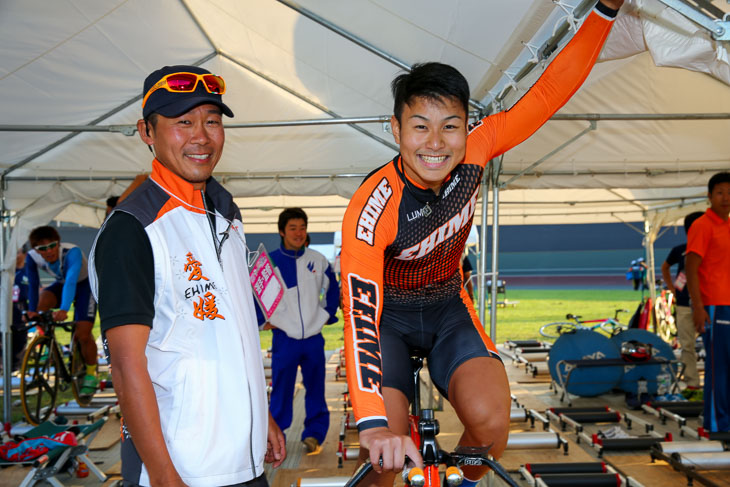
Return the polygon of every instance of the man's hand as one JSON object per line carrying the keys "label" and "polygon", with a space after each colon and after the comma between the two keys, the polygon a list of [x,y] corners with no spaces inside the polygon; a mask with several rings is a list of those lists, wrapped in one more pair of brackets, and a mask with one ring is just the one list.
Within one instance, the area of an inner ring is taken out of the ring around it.
{"label": "man's hand", "polygon": [[620,9],[624,2],[624,0],[600,0],[600,3],[604,4],[605,6],[610,8],[616,10]]}
{"label": "man's hand", "polygon": [[[398,471],[402,470],[405,462],[405,456],[407,456],[415,463],[417,467],[422,467],[422,458],[417,448],[412,441],[410,437],[402,435],[396,435],[387,428],[382,427],[365,430],[359,434],[360,443],[361,447],[369,449],[370,459],[374,469],[378,473],[385,471]],[[382,458],[382,466],[380,463]]]}
{"label": "man's hand", "polygon": [[705,324],[710,322],[710,318],[706,310],[702,307],[693,307],[693,320],[695,328],[698,333],[704,333],[705,329]]}
{"label": "man's hand", "polygon": [[274,468],[280,466],[286,457],[286,439],[269,412],[267,440],[267,450],[265,456],[265,463],[271,463]]}
{"label": "man's hand", "polygon": [[26,322],[32,321],[36,319],[39,315],[39,313],[35,311],[26,311],[24,315],[24,318]]}
{"label": "man's hand", "polygon": [[262,330],[270,330],[275,329],[277,328],[270,323],[271,322],[266,322],[263,326]]}
{"label": "man's hand", "polygon": [[68,316],[68,315],[67,311],[63,310],[57,310],[52,313],[53,319],[58,322],[62,322],[66,320]]}

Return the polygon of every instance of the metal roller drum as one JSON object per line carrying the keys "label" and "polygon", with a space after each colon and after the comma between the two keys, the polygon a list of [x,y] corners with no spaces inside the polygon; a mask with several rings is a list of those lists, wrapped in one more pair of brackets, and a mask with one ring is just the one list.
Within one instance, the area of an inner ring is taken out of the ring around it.
{"label": "metal roller drum", "polygon": [[661,442],[657,445],[661,451],[667,454],[679,453],[702,452],[707,453],[724,451],[723,443],[719,441],[672,441],[670,442]]}
{"label": "metal roller drum", "polygon": [[510,414],[510,421],[525,421],[527,418],[527,413],[525,409],[523,408],[512,408]]}
{"label": "metal roller drum", "polygon": [[619,422],[621,421],[621,417],[620,413],[613,411],[609,411],[607,412],[567,412],[562,415],[571,419],[579,423],[604,423]]}
{"label": "metal roller drum", "polygon": [[519,354],[519,357],[530,363],[537,362],[545,362],[549,355],[546,351],[541,353],[535,353]]}
{"label": "metal roller drum", "polygon": [[350,477],[325,477],[321,478],[302,478],[298,479],[297,484],[300,487],[343,487],[350,479]]}
{"label": "metal roller drum", "polygon": [[606,473],[606,467],[604,462],[574,462],[572,463],[532,463],[525,464],[526,470],[534,476],[542,474],[559,474],[572,473],[574,474],[581,473],[585,474],[590,473]]}
{"label": "metal roller drum", "polygon": [[513,433],[509,435],[506,449],[545,449],[558,448],[560,445],[560,438],[558,434],[553,432],[537,433],[529,432],[527,433]]}
{"label": "metal roller drum", "polygon": [[622,484],[619,477],[616,473],[594,474],[546,474],[537,476],[549,487],[615,487]]}
{"label": "metal roller drum", "polygon": [[564,407],[550,408],[550,412],[551,411],[556,414],[567,413],[578,413],[601,412],[606,412],[610,409],[606,406],[601,407]]}
{"label": "metal roller drum", "polygon": [[604,450],[610,450],[615,451],[624,450],[628,451],[635,450],[642,450],[649,449],[653,446],[661,442],[661,438],[649,437],[638,437],[634,438],[616,438],[600,439],[598,442]]}
{"label": "metal roller drum", "polygon": [[672,458],[679,461],[683,466],[690,467],[700,470],[726,470],[730,469],[730,452],[712,452],[710,453],[676,453],[672,454]]}

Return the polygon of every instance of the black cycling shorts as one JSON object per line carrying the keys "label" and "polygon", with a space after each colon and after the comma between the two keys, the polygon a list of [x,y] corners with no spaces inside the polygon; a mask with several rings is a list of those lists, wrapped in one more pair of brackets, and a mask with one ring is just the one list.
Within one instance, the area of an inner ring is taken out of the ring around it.
{"label": "black cycling shorts", "polygon": [[408,308],[384,305],[379,331],[383,378],[381,386],[394,388],[403,392],[410,402],[414,397],[414,380],[410,357],[413,350],[419,349],[425,354],[431,379],[441,395],[448,399],[448,385],[451,377],[458,366],[470,359],[478,357],[491,357],[501,360],[494,344],[486,334],[470,302],[466,303],[466,292],[441,302],[416,308]]}

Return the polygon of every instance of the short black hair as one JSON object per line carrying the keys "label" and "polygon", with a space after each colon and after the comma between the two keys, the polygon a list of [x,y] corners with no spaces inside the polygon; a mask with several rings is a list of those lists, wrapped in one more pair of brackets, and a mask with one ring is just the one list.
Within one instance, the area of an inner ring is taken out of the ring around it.
{"label": "short black hair", "polygon": [[286,226],[290,219],[303,219],[306,227],[308,223],[308,218],[306,213],[300,208],[285,208],[280,214],[278,220],[278,227],[280,232],[284,232]]}
{"label": "short black hair", "polygon": [[721,172],[716,174],[711,177],[708,183],[708,193],[712,193],[713,190],[716,185],[722,183],[730,183],[730,172]]}
{"label": "short black hair", "polygon": [[30,233],[28,239],[32,247],[36,247],[41,241],[46,240],[51,242],[56,241],[60,241],[60,235],[57,230],[53,227],[49,226],[43,226],[33,229]]}
{"label": "short black hair", "polygon": [[699,218],[704,215],[704,212],[695,212],[688,214],[684,219],[684,225],[685,233],[689,233],[688,232],[692,224]]}
{"label": "short black hair", "polygon": [[118,204],[119,196],[112,196],[106,199],[106,206],[111,208],[115,208]]}
{"label": "short black hair", "polygon": [[420,97],[435,101],[439,101],[443,99],[452,99],[458,101],[463,107],[468,121],[470,92],[468,82],[460,72],[452,66],[436,62],[414,64],[410,72],[399,75],[392,81],[391,86],[394,102],[394,115],[400,124],[404,105],[409,104],[413,98]]}

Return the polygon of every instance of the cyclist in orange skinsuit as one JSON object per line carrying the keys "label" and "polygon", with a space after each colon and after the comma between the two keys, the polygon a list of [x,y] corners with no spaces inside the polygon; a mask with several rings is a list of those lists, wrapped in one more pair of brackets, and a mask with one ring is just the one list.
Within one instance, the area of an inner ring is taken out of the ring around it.
{"label": "cyclist in orange skinsuit", "polygon": [[[419,463],[418,451],[408,437],[408,403],[413,394],[409,355],[415,347],[427,352],[430,375],[437,388],[450,400],[465,428],[459,444],[469,446],[491,446],[490,453],[498,458],[506,446],[510,411],[509,385],[494,345],[484,331],[463,288],[459,262],[472,222],[483,170],[488,161],[525,140],[571,97],[586,78],[601,49],[622,0],[601,0],[579,31],[532,88],[511,110],[486,117],[467,130],[469,89],[465,79],[452,67],[437,63],[422,64],[394,80],[395,115],[391,119],[395,140],[400,146],[400,154],[366,178],[350,202],[343,223],[342,274],[348,385],[360,434],[361,447],[369,449],[369,456],[380,476],[371,480],[382,485],[392,484],[393,472],[402,468],[405,454]],[[465,467],[465,486],[473,485],[486,472],[484,467]]]}

